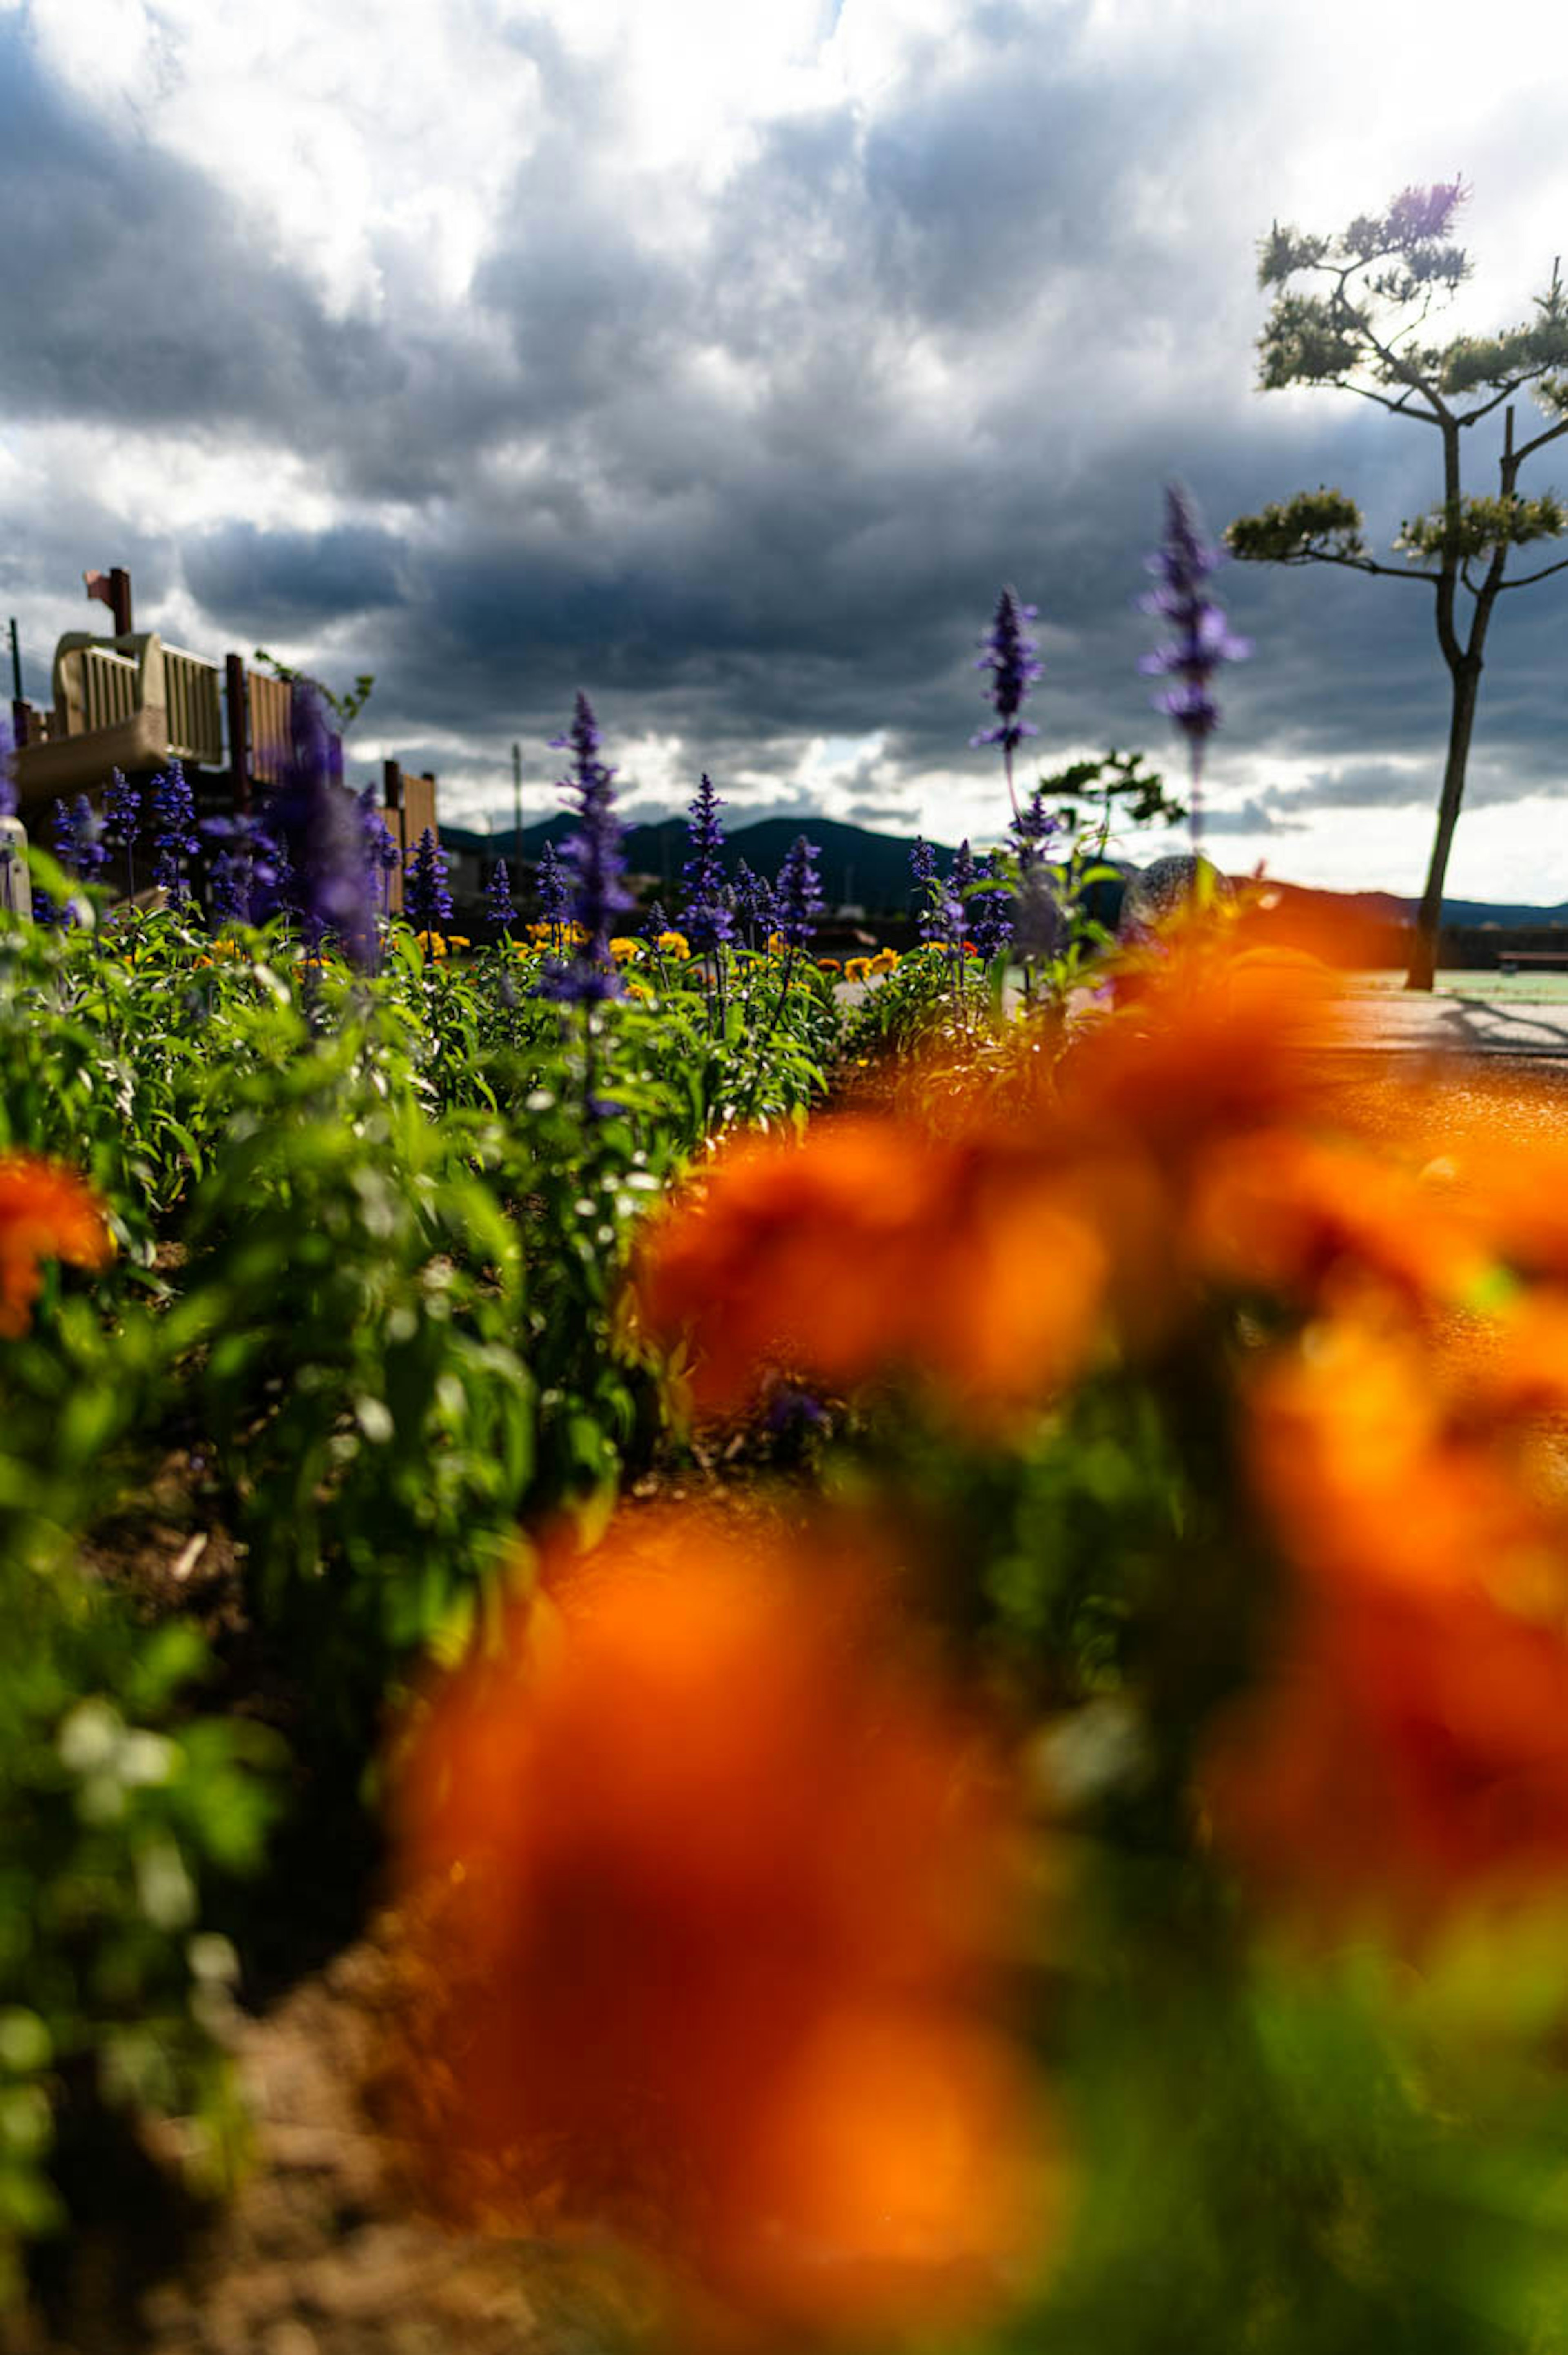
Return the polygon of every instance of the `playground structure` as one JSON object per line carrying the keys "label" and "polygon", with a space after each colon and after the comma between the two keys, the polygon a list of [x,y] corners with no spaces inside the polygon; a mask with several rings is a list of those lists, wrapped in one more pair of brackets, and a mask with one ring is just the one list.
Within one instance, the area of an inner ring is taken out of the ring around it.
{"label": "playground structure", "polygon": [[[45,709],[21,697],[18,666],[12,710],[18,814],[32,834],[54,801],[85,793],[96,805],[115,768],[130,778],[147,778],[176,760],[185,767],[201,815],[230,815],[250,809],[255,790],[279,783],[288,756],[291,686],[285,678],[249,669],[239,653],[229,652],[219,662],[170,645],[156,632],[132,628],[130,574],[119,567],[109,574],[88,573],[88,594],[110,604],[115,627],[109,636],[69,631],[57,643],[51,666],[52,705]],[[413,848],[425,827],[437,831],[436,779],[428,772],[415,775],[389,758],[382,762],[381,815],[402,858]],[[401,862],[389,878],[391,911],[401,911]]]}

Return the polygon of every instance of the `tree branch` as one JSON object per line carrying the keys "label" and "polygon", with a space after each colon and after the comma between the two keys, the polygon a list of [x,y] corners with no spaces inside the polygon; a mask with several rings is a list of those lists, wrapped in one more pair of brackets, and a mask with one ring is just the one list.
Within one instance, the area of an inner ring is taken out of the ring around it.
{"label": "tree branch", "polygon": [[1328,562],[1400,581],[1422,582],[1435,586],[1439,582],[1440,575],[1384,566],[1371,559],[1344,556],[1330,552],[1307,549],[1298,556],[1273,559],[1251,559],[1295,564],[1312,562]]}
{"label": "tree branch", "polygon": [[1508,590],[1529,585],[1552,574],[1568,568],[1568,558],[1564,558],[1531,574],[1510,581],[1505,580],[1499,584],[1496,593],[1501,594]]}
{"label": "tree branch", "polygon": [[1411,395],[1409,389],[1397,402],[1368,388],[1352,383],[1343,378],[1326,380],[1334,389],[1342,389],[1375,401],[1391,413],[1408,415],[1416,421],[1439,425],[1442,419],[1435,413],[1424,412],[1408,405]]}
{"label": "tree branch", "polygon": [[1520,463],[1535,451],[1568,432],[1568,416],[1547,429],[1530,442],[1522,445],[1515,453],[1516,464]]}

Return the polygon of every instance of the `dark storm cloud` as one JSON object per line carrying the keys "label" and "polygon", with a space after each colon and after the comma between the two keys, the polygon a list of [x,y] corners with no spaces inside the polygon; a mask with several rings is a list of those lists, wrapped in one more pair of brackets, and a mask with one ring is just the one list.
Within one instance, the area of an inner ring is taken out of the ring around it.
{"label": "dark storm cloud", "polygon": [[0,179],[5,233],[0,240],[0,304],[10,325],[0,345],[0,400],[12,418],[86,418],[114,427],[191,420],[216,432],[260,423],[281,426],[329,406],[362,400],[372,388],[371,352],[359,336],[325,320],[299,281],[251,240],[214,179],[171,159],[141,138],[115,135],[63,95],[40,69],[24,14],[0,16],[0,82],[6,128]]}
{"label": "dark storm cloud", "polygon": [[399,578],[400,542],[386,531],[354,526],[316,533],[283,531],[261,532],[250,523],[239,522],[212,528],[184,546],[184,570],[187,584],[209,613],[221,622],[233,615],[292,632],[317,626],[346,612],[368,612],[400,602]]}
{"label": "dark storm cloud", "polygon": [[[27,329],[0,345],[0,401],[6,413],[275,437],[312,462],[360,520],[321,532],[256,528],[238,485],[231,513],[180,549],[101,518],[92,546],[47,561],[133,561],[141,604],[181,576],[225,645],[334,630],[331,676],[375,671],[374,730],[463,791],[509,805],[507,744],[521,741],[530,793],[544,792],[576,688],[591,692],[610,741],[673,734],[749,815],[773,807],[812,737],[882,734],[881,754],[837,785],[871,823],[904,824],[923,774],[997,770],[968,741],[989,719],[973,658],[1004,579],[1040,606],[1044,676],[1031,703],[1041,769],[1086,743],[1146,748],[1179,792],[1182,762],[1136,664],[1156,631],[1135,609],[1169,474],[1191,485],[1211,527],[1324,478],[1363,499],[1372,549],[1435,495],[1434,434],[1328,392],[1291,428],[1250,389],[1253,240],[1268,224],[1269,154],[1236,98],[1266,33],[1228,27],[1110,72],[1083,46],[1088,6],[987,5],[971,13],[965,70],[939,55],[868,112],[839,106],[767,125],[688,238],[618,169],[615,95],[532,16],[508,29],[543,77],[542,126],[514,176],[464,308],[447,316],[390,295],[374,315],[334,321],[288,256],[271,255],[208,176],[105,128],[40,74],[20,16],[0,19],[0,81],[8,101],[0,292]],[[1221,675],[1215,830],[1294,832],[1317,809],[1431,803],[1447,715],[1429,590],[1334,571],[1229,566],[1217,587],[1255,655]],[[1500,602],[1477,728],[1477,795],[1552,781],[1568,574]],[[1311,762],[1313,778],[1284,796],[1253,773],[1273,755]],[[1181,164],[1162,164],[1153,126],[1184,122]]]}

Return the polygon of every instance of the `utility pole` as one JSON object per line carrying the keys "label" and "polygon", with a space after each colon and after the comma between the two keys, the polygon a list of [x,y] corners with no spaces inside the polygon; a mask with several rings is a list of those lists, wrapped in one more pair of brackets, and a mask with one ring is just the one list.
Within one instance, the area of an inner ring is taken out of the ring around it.
{"label": "utility pole", "polygon": [[13,697],[17,703],[24,699],[17,626],[15,616],[9,619],[9,635],[13,678]]}
{"label": "utility pole", "polygon": [[515,741],[511,748],[514,803],[514,866],[520,868],[522,857],[522,806],[520,747]]}

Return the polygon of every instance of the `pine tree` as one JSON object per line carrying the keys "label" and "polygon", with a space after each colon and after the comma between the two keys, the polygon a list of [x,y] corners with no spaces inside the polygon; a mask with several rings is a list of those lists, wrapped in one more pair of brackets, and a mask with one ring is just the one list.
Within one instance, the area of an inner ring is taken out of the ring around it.
{"label": "pine tree", "polygon": [[[1523,461],[1567,432],[1568,299],[1557,264],[1533,319],[1492,336],[1461,335],[1440,346],[1422,340],[1433,303],[1472,275],[1470,258],[1448,239],[1455,214],[1469,191],[1458,181],[1403,191],[1381,215],[1360,216],[1333,237],[1274,226],[1260,246],[1259,285],[1279,289],[1260,341],[1260,390],[1313,384],[1351,392],[1438,431],[1442,457],[1442,501],[1429,512],[1402,525],[1392,545],[1403,565],[1381,564],[1368,554],[1358,505],[1338,490],[1306,491],[1232,523],[1223,537],[1238,559],[1285,564],[1328,563],[1425,586],[1434,593],[1436,636],[1451,681],[1449,732],[1433,848],[1413,939],[1407,986],[1430,990],[1434,980],[1445,875],[1463,795],[1488,628],[1499,596],[1565,569],[1568,557],[1510,580],[1504,577],[1511,550],[1568,531],[1568,508],[1551,493],[1526,498],[1516,486]],[[1497,496],[1466,496],[1461,484],[1461,434],[1501,407],[1504,418]],[[1512,394],[1525,387],[1554,422],[1524,442],[1517,441]],[[1322,292],[1291,292],[1288,282],[1305,272],[1328,282]]]}

